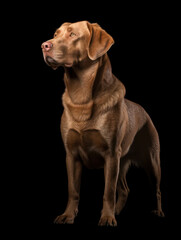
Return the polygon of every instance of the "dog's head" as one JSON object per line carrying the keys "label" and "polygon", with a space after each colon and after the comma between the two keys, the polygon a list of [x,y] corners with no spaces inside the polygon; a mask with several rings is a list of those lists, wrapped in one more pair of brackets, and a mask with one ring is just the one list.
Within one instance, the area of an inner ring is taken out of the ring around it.
{"label": "dog's head", "polygon": [[56,31],[53,38],[45,42],[41,45],[45,62],[54,69],[60,66],[71,67],[79,63],[85,59],[88,58],[93,61],[104,55],[109,49],[114,42],[113,38],[104,30],[97,24],[95,23],[92,24],[87,21],[80,21],[82,22],[70,23],[65,23],[60,26]]}

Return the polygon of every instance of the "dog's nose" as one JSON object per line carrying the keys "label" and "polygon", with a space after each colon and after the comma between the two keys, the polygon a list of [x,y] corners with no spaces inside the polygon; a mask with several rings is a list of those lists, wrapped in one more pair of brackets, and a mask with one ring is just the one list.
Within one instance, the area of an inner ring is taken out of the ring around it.
{"label": "dog's nose", "polygon": [[50,42],[44,42],[44,44],[43,42],[41,46],[42,48],[43,49],[46,51],[49,51],[53,46],[54,45]]}

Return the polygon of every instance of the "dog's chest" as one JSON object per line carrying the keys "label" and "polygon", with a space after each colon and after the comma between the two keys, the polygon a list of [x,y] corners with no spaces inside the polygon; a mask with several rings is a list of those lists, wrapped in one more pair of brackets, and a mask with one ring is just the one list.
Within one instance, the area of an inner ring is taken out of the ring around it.
{"label": "dog's chest", "polygon": [[72,154],[76,157],[81,157],[82,160],[85,165],[89,168],[98,168],[103,166],[104,161],[103,157],[104,153],[108,150],[108,145],[105,139],[101,134],[99,130],[92,129],[79,132],[71,128],[68,132],[66,142],[68,148],[71,153]]}

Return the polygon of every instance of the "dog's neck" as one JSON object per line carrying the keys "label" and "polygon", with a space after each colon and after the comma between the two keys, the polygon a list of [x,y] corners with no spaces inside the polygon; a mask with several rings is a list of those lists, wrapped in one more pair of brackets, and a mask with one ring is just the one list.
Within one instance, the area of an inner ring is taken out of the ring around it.
{"label": "dog's neck", "polygon": [[85,104],[91,101],[94,96],[95,92],[99,87],[104,88],[106,87],[101,85],[107,85],[111,84],[112,76],[112,74],[111,65],[108,57],[107,54],[97,60],[93,61],[87,58],[87,59],[78,64],[78,65],[71,68],[65,68],[65,72],[64,79],[66,87],[66,89],[71,100],[74,104]]}
{"label": "dog's neck", "polygon": [[[86,121],[91,117],[93,109],[93,104],[96,110],[96,105],[100,107],[100,104],[104,104],[108,97],[107,93],[112,89],[114,90],[117,84],[112,84],[116,81],[114,76],[112,73],[111,64],[106,53],[104,56],[95,61],[91,61],[90,59],[87,59],[80,64],[71,68],[65,68],[65,72],[64,79],[66,87],[66,90],[63,96],[63,101],[64,107],[68,109],[71,113],[73,117],[76,121]],[[98,100],[101,99],[101,102]]]}
{"label": "dog's neck", "polygon": [[73,104],[79,104],[77,105],[85,104],[91,101],[92,99],[92,90],[94,82],[97,72],[99,66],[99,62],[92,62],[88,59],[85,60],[85,61],[71,68],[65,68],[65,72],[64,79],[66,87],[67,92]]}

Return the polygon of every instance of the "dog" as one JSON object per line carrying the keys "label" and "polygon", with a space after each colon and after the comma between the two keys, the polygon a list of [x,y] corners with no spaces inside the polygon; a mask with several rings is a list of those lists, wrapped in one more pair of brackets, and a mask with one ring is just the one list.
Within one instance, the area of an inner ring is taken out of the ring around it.
{"label": "dog", "polygon": [[113,38],[96,23],[91,23],[87,21],[79,21],[81,22],[71,23],[67,22],[61,25],[56,31],[53,38],[45,42],[41,46],[45,62],[55,70],[60,66],[64,67],[64,81],[66,87],[62,99],[64,110],[61,120],[61,133],[66,152],[66,163],[68,178],[68,202],[64,213],[56,218],[54,222],[60,224],[65,223],[72,224],[78,212],[82,166],[84,165],[88,168],[104,168],[105,184],[103,199],[103,206],[99,223],[100,226],[114,226],[118,225],[114,214],[119,214],[124,207],[129,194],[129,190],[126,180],[126,174],[131,163],[141,167],[145,170],[154,187],[155,206],[154,213],[159,216],[164,216],[161,205],[161,201],[160,182],[161,178],[159,137],[150,117],[141,106],[125,98],[125,86],[113,75],[109,58],[107,52],[114,43]]}

